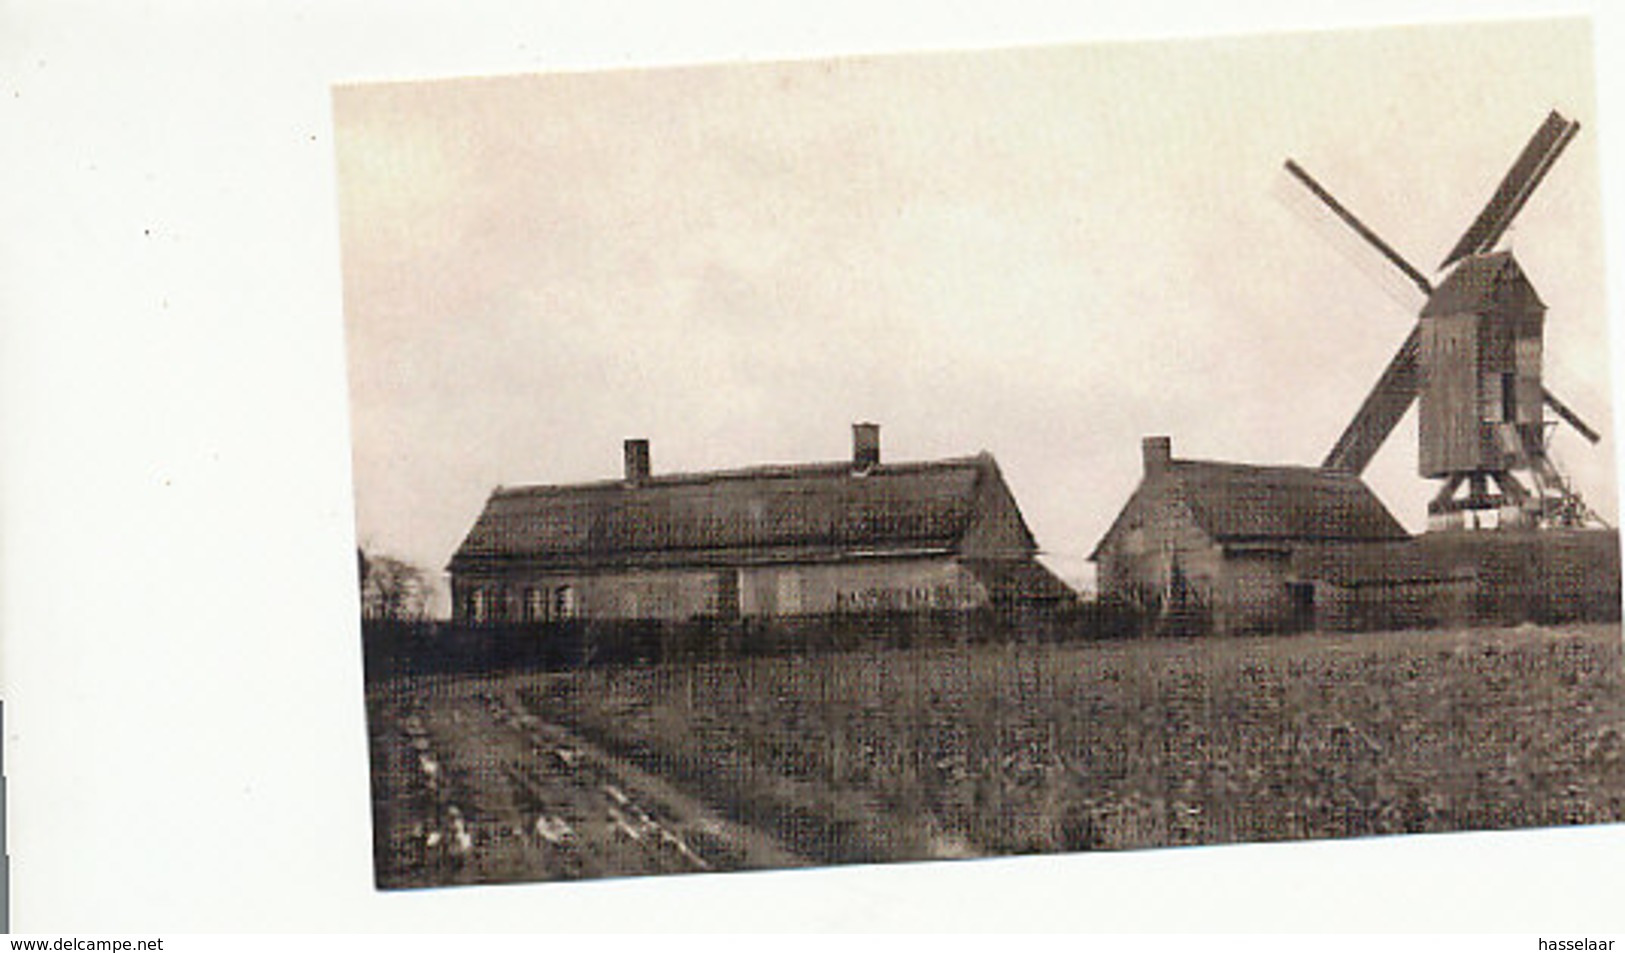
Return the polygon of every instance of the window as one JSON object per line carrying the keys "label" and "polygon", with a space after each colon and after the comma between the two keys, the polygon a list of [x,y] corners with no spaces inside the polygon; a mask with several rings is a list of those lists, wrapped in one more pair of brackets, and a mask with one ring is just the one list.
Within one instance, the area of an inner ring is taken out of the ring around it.
{"label": "window", "polygon": [[557,619],[569,619],[574,617],[577,611],[575,589],[571,586],[566,585],[555,588],[553,595],[553,605],[552,618]]}
{"label": "window", "polygon": [[1287,582],[1286,588],[1291,610],[1289,623],[1292,630],[1305,631],[1312,629],[1315,623],[1315,588],[1313,583]]}
{"label": "window", "polygon": [[726,569],[718,572],[715,578],[716,584],[715,611],[718,617],[724,619],[737,619],[740,615],[740,575],[738,570]]}
{"label": "window", "polygon": [[542,589],[534,587],[526,587],[524,594],[524,622],[540,622],[545,621],[547,613],[545,593]]}
{"label": "window", "polygon": [[780,614],[799,614],[802,610],[802,581],[799,573],[792,569],[782,570],[777,580],[777,609]]}

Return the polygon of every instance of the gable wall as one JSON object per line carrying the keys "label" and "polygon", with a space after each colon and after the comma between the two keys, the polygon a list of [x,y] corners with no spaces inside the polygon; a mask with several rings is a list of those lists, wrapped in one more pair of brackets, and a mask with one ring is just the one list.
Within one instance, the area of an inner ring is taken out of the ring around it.
{"label": "gable wall", "polygon": [[976,501],[976,511],[959,547],[961,553],[967,556],[997,556],[1030,555],[1034,548],[1017,504],[1007,485],[994,467],[989,466],[978,489]]}
{"label": "gable wall", "polygon": [[1139,603],[1160,598],[1168,591],[1177,567],[1188,589],[1201,599],[1211,602],[1216,588],[1222,584],[1222,551],[1199,527],[1185,505],[1171,491],[1171,483],[1154,479],[1143,483],[1100,548],[1097,563],[1097,582],[1102,596]]}

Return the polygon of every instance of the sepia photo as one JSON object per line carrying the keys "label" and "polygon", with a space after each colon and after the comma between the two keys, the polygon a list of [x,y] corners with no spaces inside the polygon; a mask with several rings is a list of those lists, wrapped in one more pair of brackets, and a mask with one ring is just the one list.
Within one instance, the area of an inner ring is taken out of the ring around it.
{"label": "sepia photo", "polygon": [[1540,21],[352,83],[332,91],[351,414],[375,885],[390,889],[1605,824],[1625,821],[1625,678],[1592,43],[1586,20]]}

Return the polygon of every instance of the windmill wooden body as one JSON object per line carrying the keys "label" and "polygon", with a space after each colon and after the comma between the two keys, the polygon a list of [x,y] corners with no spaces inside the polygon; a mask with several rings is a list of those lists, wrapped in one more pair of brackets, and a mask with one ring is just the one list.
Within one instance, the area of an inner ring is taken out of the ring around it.
{"label": "windmill wooden body", "polygon": [[1485,207],[1438,268],[1447,274],[1436,285],[1353,215],[1291,159],[1285,168],[1401,271],[1428,297],[1415,325],[1322,464],[1325,468],[1361,474],[1413,402],[1419,404],[1419,474],[1442,483],[1429,505],[1430,527],[1465,526],[1467,514],[1495,511],[1498,526],[1572,527],[1600,521],[1556,469],[1548,455],[1548,409],[1594,444],[1600,436],[1548,390],[1542,379],[1542,345],[1546,307],[1510,251],[1496,251],[1497,243],[1580,126],[1553,111],[1535,133]]}

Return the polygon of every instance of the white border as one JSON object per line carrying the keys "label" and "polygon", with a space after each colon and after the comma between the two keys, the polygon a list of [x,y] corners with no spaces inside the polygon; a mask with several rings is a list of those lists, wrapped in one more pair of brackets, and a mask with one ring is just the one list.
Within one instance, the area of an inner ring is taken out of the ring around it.
{"label": "white border", "polygon": [[[1303,4],[1140,3],[1065,12],[1051,4],[699,3],[147,3],[138,7],[33,0],[0,9],[4,194],[0,252],[0,409],[4,664],[14,927],[33,931],[424,931],[897,929],[1141,931],[1625,931],[1618,870],[1625,829],[1534,832],[711,877],[379,894],[371,890],[365,769],[349,575],[353,559],[329,88],[342,81],[1064,42],[1586,12],[1596,18],[1603,155],[1620,156],[1620,19],[1603,4],[1388,2],[1333,16]],[[1610,247],[1621,247],[1619,183],[1608,182]]]}

